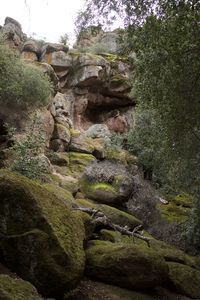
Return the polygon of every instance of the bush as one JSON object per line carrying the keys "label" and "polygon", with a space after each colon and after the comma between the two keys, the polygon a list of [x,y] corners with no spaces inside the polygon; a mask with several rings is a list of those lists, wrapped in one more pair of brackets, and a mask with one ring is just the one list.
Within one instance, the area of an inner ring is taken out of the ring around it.
{"label": "bush", "polygon": [[52,86],[47,76],[38,67],[22,62],[17,54],[5,45],[2,37],[0,37],[0,105],[11,107],[20,107],[24,108],[44,106],[48,103],[51,96],[52,90]]}
{"label": "bush", "polygon": [[[45,180],[45,174],[47,174],[49,169],[49,165],[47,159],[43,154],[43,150],[45,147],[45,140],[42,133],[42,129],[39,121],[37,116],[35,115],[30,125],[29,131],[22,137],[18,140],[14,138],[14,146],[12,147],[13,153],[13,160],[10,165],[11,170],[19,173],[32,179],[36,179]],[[8,128],[8,129],[11,134],[15,132],[15,131],[12,127]]]}

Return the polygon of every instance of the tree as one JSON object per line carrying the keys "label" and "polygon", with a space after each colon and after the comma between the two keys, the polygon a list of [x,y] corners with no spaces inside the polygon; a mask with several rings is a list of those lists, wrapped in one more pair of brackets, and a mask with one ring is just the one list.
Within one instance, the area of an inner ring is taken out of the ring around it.
{"label": "tree", "polygon": [[59,44],[60,43],[66,46],[68,44],[69,38],[68,34],[67,33],[65,34],[60,36],[59,40]]}

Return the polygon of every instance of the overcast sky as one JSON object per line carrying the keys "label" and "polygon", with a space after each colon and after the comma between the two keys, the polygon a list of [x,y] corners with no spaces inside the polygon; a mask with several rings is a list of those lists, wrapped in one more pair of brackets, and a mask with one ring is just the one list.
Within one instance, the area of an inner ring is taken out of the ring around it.
{"label": "overcast sky", "polygon": [[52,42],[58,42],[60,36],[67,33],[73,38],[74,26],[74,22],[77,12],[82,9],[84,4],[84,0],[19,0],[1,0],[0,19],[0,25],[4,25],[4,21],[7,16],[11,17],[15,19],[21,23],[23,32],[29,36],[35,33],[37,38],[46,38],[47,41]]}

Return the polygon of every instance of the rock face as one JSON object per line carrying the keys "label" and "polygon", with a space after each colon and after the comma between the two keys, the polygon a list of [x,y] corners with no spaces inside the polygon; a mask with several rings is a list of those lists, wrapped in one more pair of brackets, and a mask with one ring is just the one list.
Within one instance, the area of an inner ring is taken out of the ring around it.
{"label": "rock face", "polygon": [[106,161],[104,162],[100,162],[92,164],[85,170],[81,179],[81,191],[89,198],[97,201],[101,203],[113,204],[118,205],[122,202],[127,200],[131,192],[133,181],[132,175],[129,173],[123,165],[114,163],[112,162]]}
{"label": "rock face", "polygon": [[67,290],[74,287],[81,276],[84,268],[84,253],[83,248],[84,230],[82,221],[75,216],[64,203],[59,201],[56,196],[46,190],[39,185],[23,177],[4,171],[0,171],[0,231],[4,238],[1,239],[0,246],[1,252],[6,263],[11,269],[19,274],[23,279],[28,280],[34,284],[42,294],[46,296],[57,297]]}

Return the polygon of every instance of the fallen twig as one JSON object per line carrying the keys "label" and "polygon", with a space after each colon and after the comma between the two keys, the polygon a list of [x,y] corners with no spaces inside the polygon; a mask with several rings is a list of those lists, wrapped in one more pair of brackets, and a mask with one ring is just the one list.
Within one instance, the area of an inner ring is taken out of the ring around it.
{"label": "fallen twig", "polygon": [[150,243],[148,242],[152,239],[151,238],[143,236],[143,233],[139,232],[142,227],[142,225],[136,226],[131,232],[128,227],[129,226],[125,226],[123,227],[117,224],[112,223],[109,219],[102,211],[92,208],[82,207],[75,204],[73,206],[74,209],[79,210],[83,212],[87,213],[92,216],[92,217],[97,225],[102,225],[107,226],[111,228],[116,231],[120,232],[122,234],[134,237],[145,241],[148,245],[150,248]]}

